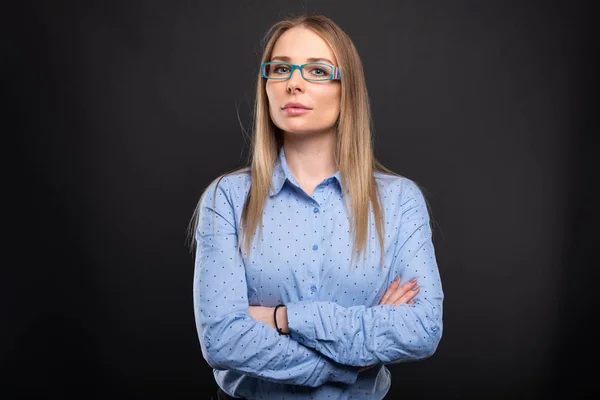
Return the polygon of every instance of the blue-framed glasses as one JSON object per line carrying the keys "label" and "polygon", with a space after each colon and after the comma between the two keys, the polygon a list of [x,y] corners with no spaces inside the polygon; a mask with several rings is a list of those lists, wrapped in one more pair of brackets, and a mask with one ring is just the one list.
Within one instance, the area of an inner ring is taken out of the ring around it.
{"label": "blue-framed glasses", "polygon": [[317,62],[310,63],[299,65],[284,62],[276,61],[274,62],[266,62],[261,65],[261,76],[270,80],[286,80],[290,78],[295,70],[299,69],[303,78],[308,81],[326,81],[336,79],[341,79],[341,73],[338,67],[329,64]]}

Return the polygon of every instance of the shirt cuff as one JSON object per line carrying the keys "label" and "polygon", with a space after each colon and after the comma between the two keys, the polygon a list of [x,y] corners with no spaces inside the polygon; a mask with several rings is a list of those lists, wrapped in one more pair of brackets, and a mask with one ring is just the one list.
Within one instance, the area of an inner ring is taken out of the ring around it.
{"label": "shirt cuff", "polygon": [[306,346],[314,349],[316,344],[314,323],[315,313],[311,310],[317,305],[312,301],[299,301],[301,302],[286,303],[287,316],[288,322],[288,328],[290,331],[290,338]]}

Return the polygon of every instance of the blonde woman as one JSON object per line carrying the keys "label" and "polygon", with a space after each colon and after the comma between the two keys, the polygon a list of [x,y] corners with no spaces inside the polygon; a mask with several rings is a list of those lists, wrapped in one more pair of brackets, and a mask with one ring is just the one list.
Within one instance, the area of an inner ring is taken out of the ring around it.
{"label": "blonde woman", "polygon": [[215,398],[276,399],[383,399],[391,385],[391,374],[384,365],[425,359],[435,353],[442,335],[442,313],[443,293],[433,243],[427,204],[416,182],[387,170],[374,158],[368,97],[360,58],[350,38],[328,17],[302,15],[288,18],[273,25],[267,32],[256,92],[253,139],[250,165],[216,178],[201,195],[191,226],[195,241],[194,311],[202,354],[213,370],[219,390]]}

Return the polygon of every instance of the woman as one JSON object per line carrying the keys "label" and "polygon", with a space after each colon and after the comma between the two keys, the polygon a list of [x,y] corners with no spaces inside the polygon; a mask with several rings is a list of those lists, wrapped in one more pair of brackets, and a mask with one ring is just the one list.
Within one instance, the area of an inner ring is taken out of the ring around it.
{"label": "woman", "polygon": [[390,171],[374,160],[368,99],[361,61],[351,40],[334,22],[323,16],[296,16],[277,23],[268,30],[256,95],[254,133],[250,166],[216,178],[204,192],[194,213],[193,229],[196,245],[194,284],[195,317],[203,356],[212,368],[220,390],[215,398],[308,399],[334,398],[383,399],[391,385],[390,371],[383,365],[419,360],[433,355],[441,338],[443,293],[435,255],[426,201],[416,183]]}

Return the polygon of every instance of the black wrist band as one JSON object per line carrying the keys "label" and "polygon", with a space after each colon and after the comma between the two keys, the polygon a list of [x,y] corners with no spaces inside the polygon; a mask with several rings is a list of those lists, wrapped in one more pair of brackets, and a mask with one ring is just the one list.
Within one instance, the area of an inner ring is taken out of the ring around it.
{"label": "black wrist band", "polygon": [[282,328],[279,328],[277,324],[276,316],[277,310],[278,308],[284,306],[283,304],[280,304],[276,306],[274,310],[274,320],[276,329],[279,333],[281,335],[289,335],[282,332]]}

